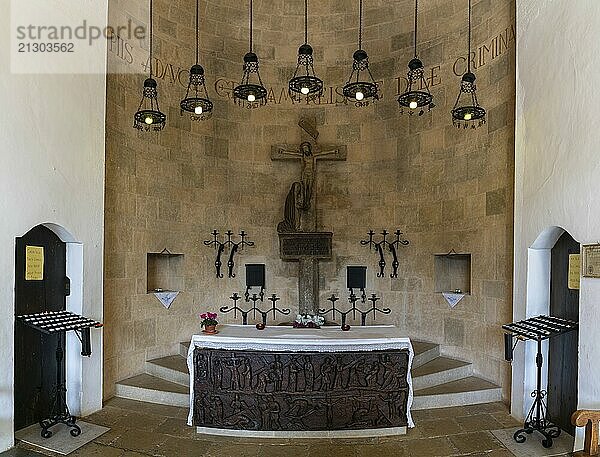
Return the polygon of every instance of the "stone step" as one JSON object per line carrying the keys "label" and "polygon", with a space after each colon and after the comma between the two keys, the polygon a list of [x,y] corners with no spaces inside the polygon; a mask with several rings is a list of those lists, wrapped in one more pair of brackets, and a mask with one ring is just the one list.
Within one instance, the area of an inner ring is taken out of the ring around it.
{"label": "stone step", "polygon": [[150,375],[171,382],[185,386],[189,386],[190,382],[189,374],[186,359],[180,355],[174,355],[160,358],[148,361],[145,364],[145,372]]}
{"label": "stone step", "polygon": [[190,343],[190,341],[185,341],[187,342],[181,342],[179,346],[179,355],[187,359],[188,351]]}
{"label": "stone step", "polygon": [[462,379],[414,391],[414,397],[412,409],[418,410],[467,405],[501,401],[501,388],[495,384],[474,376],[470,376]]}
{"label": "stone step", "polygon": [[413,364],[412,363],[413,368],[418,367],[427,363],[439,356],[440,356],[440,346],[437,344],[423,341],[413,340],[411,339],[414,351]]}
{"label": "stone step", "polygon": [[185,407],[189,407],[189,387],[167,381],[148,374],[142,374],[121,381],[116,384],[116,396],[118,397],[141,401],[166,405]]}
{"label": "stone step", "polygon": [[417,390],[435,386],[471,376],[473,372],[471,363],[455,359],[440,356],[418,367],[412,369],[413,389]]}

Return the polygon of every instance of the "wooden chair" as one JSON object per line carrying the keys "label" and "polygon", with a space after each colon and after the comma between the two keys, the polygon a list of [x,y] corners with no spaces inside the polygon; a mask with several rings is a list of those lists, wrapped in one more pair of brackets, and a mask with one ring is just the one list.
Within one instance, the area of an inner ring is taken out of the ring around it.
{"label": "wooden chair", "polygon": [[580,457],[595,456],[599,455],[599,449],[598,445],[599,441],[599,431],[600,411],[588,410],[578,410],[571,415],[571,423],[577,427],[581,427],[585,426],[585,435],[584,450],[574,453],[572,457]]}

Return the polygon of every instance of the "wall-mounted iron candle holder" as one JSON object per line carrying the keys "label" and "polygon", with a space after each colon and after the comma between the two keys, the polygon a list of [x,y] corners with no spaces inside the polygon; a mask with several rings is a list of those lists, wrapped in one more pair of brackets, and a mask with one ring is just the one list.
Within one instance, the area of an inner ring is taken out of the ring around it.
{"label": "wall-mounted iron candle holder", "polygon": [[356,304],[360,299],[355,294],[351,294],[348,300],[351,304],[351,306],[347,311],[342,311],[336,308],[336,301],[340,299],[333,294],[326,299],[332,303],[331,308],[327,310],[323,309],[319,310],[320,315],[324,316],[331,312],[332,314],[332,320],[335,320],[337,312],[341,317],[341,328],[345,327],[347,315],[351,313],[353,314],[353,319],[356,319],[357,312],[360,316],[361,320],[361,326],[366,326],[366,318],[371,313],[374,321],[377,313],[386,314],[390,314],[391,310],[388,308],[381,309],[376,307],[376,302],[382,297],[377,297],[376,294],[372,294],[368,299],[371,303],[371,307],[366,310],[359,309]]}
{"label": "wall-mounted iron candle holder", "polygon": [[212,234],[213,236],[213,240],[205,240],[203,245],[212,246],[217,250],[217,254],[215,262],[216,276],[218,278],[223,278],[223,274],[221,273],[222,261],[222,255],[225,250],[230,247],[230,252],[227,264],[228,268],[228,278],[234,278],[235,276],[233,269],[235,265],[234,259],[237,252],[243,250],[244,246],[248,246],[250,247],[254,246],[254,242],[246,241],[245,239],[247,235],[243,230],[239,233],[240,241],[236,242],[232,240],[233,231],[229,230],[225,233],[227,240],[223,242],[219,241],[219,233],[217,230],[213,230]]}
{"label": "wall-mounted iron candle holder", "polygon": [[268,314],[273,313],[273,319],[275,319],[277,314],[288,315],[290,314],[290,309],[281,309],[277,308],[276,303],[280,298],[273,294],[267,299],[272,302],[271,309],[263,310],[256,306],[257,301],[261,298],[256,294],[252,294],[248,301],[252,301],[252,307],[246,310],[243,309],[238,306],[238,302],[242,297],[235,293],[229,298],[233,301],[233,307],[227,306],[220,307],[220,312],[225,314],[230,312],[234,312],[234,318],[237,318],[237,312],[241,313],[242,319],[242,325],[248,325],[248,317],[249,313],[253,312],[253,318],[256,319],[257,312],[261,317],[262,326],[266,326]]}
{"label": "wall-mounted iron candle holder", "polygon": [[380,259],[378,264],[380,270],[377,274],[377,277],[384,277],[385,273],[386,259],[385,261],[384,250],[387,248],[392,254],[393,258],[392,265],[393,271],[390,275],[391,278],[398,278],[398,268],[399,264],[397,252],[397,247],[401,245],[405,246],[409,244],[409,241],[402,238],[403,233],[399,230],[395,230],[396,240],[392,242],[387,241],[387,237],[390,233],[384,230],[380,233],[383,237],[381,241],[375,242],[373,238],[376,233],[372,230],[368,231],[369,239],[360,241],[361,245],[365,246],[369,246],[369,249],[375,248],[379,255]]}

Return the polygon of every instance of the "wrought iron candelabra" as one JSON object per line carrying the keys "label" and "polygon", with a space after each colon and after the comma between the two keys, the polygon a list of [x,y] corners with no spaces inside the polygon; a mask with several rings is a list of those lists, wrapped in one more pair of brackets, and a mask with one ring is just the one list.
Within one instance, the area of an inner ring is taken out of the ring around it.
{"label": "wrought iron candelabra", "polygon": [[411,242],[402,238],[403,233],[399,229],[395,231],[396,238],[395,241],[391,242],[387,240],[387,236],[391,233],[384,230],[381,233],[382,237],[381,241],[375,243],[374,238],[375,232],[372,230],[368,231],[369,239],[360,241],[361,245],[365,246],[369,246],[369,250],[373,248],[378,252],[380,260],[378,264],[379,268],[379,272],[377,273],[377,277],[385,277],[385,272],[386,262],[384,254],[384,250],[387,248],[392,254],[393,258],[392,265],[393,270],[389,278],[398,278],[398,270],[399,262],[397,253],[397,249],[399,245],[406,246]]}
{"label": "wrought iron candelabra", "polygon": [[368,315],[371,313],[374,321],[377,313],[386,314],[390,314],[391,310],[388,308],[381,309],[376,307],[376,302],[382,298],[375,295],[377,294],[372,294],[368,299],[371,303],[371,308],[364,310],[362,310],[357,307],[357,303],[361,298],[352,293],[347,300],[351,303],[351,307],[347,311],[342,311],[336,308],[336,302],[340,299],[333,294],[326,299],[332,303],[331,307],[327,310],[323,309],[319,309],[320,315],[324,316],[330,313],[332,314],[332,320],[335,320],[337,312],[341,317],[341,326],[343,327],[346,325],[347,315],[352,313],[354,319],[356,319],[356,314],[360,315],[361,326],[366,326],[366,320]]}
{"label": "wrought iron candelabra", "polygon": [[242,325],[248,325],[248,315],[253,312],[253,318],[256,319],[257,312],[261,317],[262,326],[266,326],[269,313],[273,313],[273,319],[275,319],[277,314],[288,315],[290,314],[290,309],[281,309],[277,308],[276,303],[281,298],[276,296],[276,294],[272,294],[268,299],[272,304],[271,309],[263,310],[257,307],[257,301],[262,301],[259,295],[255,293],[250,296],[248,301],[252,301],[252,307],[245,310],[238,306],[238,302],[242,297],[235,292],[230,298],[233,302],[233,306],[224,306],[220,308],[220,312],[225,314],[230,312],[234,312],[234,318],[237,318],[238,311],[242,317]]}
{"label": "wrought iron candelabra", "polygon": [[248,241],[245,239],[247,235],[243,229],[240,233],[240,241],[236,242],[231,239],[234,233],[231,229],[224,233],[227,237],[227,240],[223,242],[219,241],[219,232],[216,230],[212,230],[213,240],[206,240],[202,243],[207,246],[213,246],[217,250],[217,254],[215,262],[216,276],[218,278],[223,278],[223,273],[221,272],[222,262],[222,255],[226,248],[230,247],[230,254],[227,262],[228,272],[228,278],[235,278],[233,271],[235,264],[234,258],[237,252],[243,250],[244,246],[248,246],[250,247],[254,246],[254,242]]}

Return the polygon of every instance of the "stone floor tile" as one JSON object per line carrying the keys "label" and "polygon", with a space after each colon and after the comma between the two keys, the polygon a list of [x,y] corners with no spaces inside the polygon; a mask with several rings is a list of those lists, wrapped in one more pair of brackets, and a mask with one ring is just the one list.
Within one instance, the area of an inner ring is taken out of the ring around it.
{"label": "stone floor tile", "polygon": [[162,416],[136,411],[128,411],[117,420],[111,427],[117,428],[138,429],[150,432],[157,430],[160,432],[159,427],[169,418]]}
{"label": "stone floor tile", "polygon": [[274,457],[278,456],[293,457],[309,457],[309,446],[300,444],[290,445],[292,444],[284,445],[280,445],[266,444],[264,445],[260,445],[258,450],[261,457]]}
{"label": "stone floor tile", "polygon": [[356,457],[408,457],[407,443],[398,442],[396,443],[381,443],[377,445],[359,445],[355,446],[355,453]]}
{"label": "stone floor tile", "polygon": [[490,403],[479,404],[473,405],[468,405],[461,407],[465,410],[470,414],[476,415],[482,413],[489,413],[502,412],[509,413],[509,407],[502,402],[492,402]]}
{"label": "stone floor tile", "polygon": [[92,441],[98,444],[110,446],[122,436],[127,430],[126,428],[112,428]]}
{"label": "stone floor tile", "polygon": [[457,434],[453,434],[448,437],[453,444],[461,453],[468,454],[476,452],[480,452],[491,451],[497,449],[502,449],[503,445],[488,431],[480,431],[476,432],[473,432]]}
{"label": "stone floor tile", "polygon": [[457,450],[448,438],[449,437],[439,437],[437,438],[429,438],[407,441],[408,455],[411,457],[443,457],[452,456],[457,454]]}
{"label": "stone floor tile", "polygon": [[167,436],[152,432],[136,429],[130,429],[126,431],[111,444],[111,446],[126,450],[130,450],[138,452],[147,453],[151,455],[160,455],[158,451],[167,439]]}
{"label": "stone floor tile", "polygon": [[422,437],[429,437],[444,436],[463,432],[462,427],[452,418],[443,418],[431,420],[421,421],[418,426],[418,428]]}
{"label": "stone floor tile", "polygon": [[126,410],[144,412],[149,414],[153,414],[165,417],[187,418],[189,412],[188,408],[179,407],[166,405],[162,405],[115,397],[104,404],[107,406],[124,409]]}
{"label": "stone floor tile", "polygon": [[45,455],[34,451],[17,447],[16,447],[7,451],[0,453],[0,457],[36,457]]}
{"label": "stone floor tile", "polygon": [[493,430],[499,429],[503,428],[501,423],[497,421],[494,417],[486,413],[468,416],[456,417],[456,422],[462,427],[464,431]]}
{"label": "stone floor tile", "polygon": [[518,427],[522,427],[523,423],[518,421],[514,418],[507,412],[496,412],[491,414],[494,418],[504,426],[501,428]]}
{"label": "stone floor tile", "polygon": [[105,406],[103,409],[81,419],[81,420],[103,426],[108,427],[112,427],[119,419],[128,413],[122,409],[118,408]]}
{"label": "stone floor tile", "polygon": [[471,414],[466,410],[464,406],[459,407],[439,408],[433,409],[413,411],[411,413],[416,424],[418,427],[418,423],[423,420],[428,420],[451,417],[463,416],[467,416]]}
{"label": "stone floor tile", "polygon": [[163,434],[171,436],[184,437],[189,439],[193,439],[197,436],[201,436],[196,433],[195,427],[191,427],[187,425],[187,421],[185,419],[175,418],[166,418],[166,420],[159,425],[158,431]]}
{"label": "stone floor tile", "polygon": [[70,454],[70,456],[77,457],[88,457],[86,456],[94,457],[92,456],[101,457],[119,457],[125,452],[121,449],[115,448],[104,445],[101,445],[93,442],[89,443],[81,448]]}
{"label": "stone floor tile", "polygon": [[158,453],[166,457],[202,457],[208,454],[208,450],[213,444],[207,442],[175,437],[167,437],[166,441],[159,446]]}
{"label": "stone floor tile", "polygon": [[[340,445],[332,444],[324,444],[320,446],[311,445],[309,448],[309,457],[356,457],[356,446],[347,445],[339,444]],[[286,454],[282,454],[283,457]]]}

